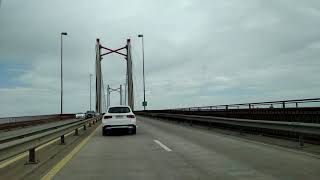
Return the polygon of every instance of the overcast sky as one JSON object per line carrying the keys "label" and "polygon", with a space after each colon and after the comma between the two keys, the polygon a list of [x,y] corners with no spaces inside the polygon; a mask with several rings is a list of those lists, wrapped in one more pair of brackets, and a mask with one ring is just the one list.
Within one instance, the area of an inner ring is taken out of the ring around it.
{"label": "overcast sky", "polygon": [[[319,97],[320,85],[320,60],[320,0],[201,0],[163,0],[159,1],[143,0],[67,0],[2,0],[0,8],[0,116],[15,116],[60,113],[60,32],[68,32],[68,36],[64,37],[64,112],[80,112],[89,109],[89,74],[94,72],[95,48],[95,39],[100,38],[103,45],[112,48],[124,46],[127,38],[132,38],[135,97],[136,109],[140,109],[143,98],[142,89],[142,65],[141,42],[137,35],[143,33],[145,40],[146,82],[148,109],[153,109],[252,102],[271,100],[294,99]],[[104,84],[110,84],[114,89],[125,82],[125,62],[122,57],[114,55],[104,57],[102,65]],[[119,95],[114,93],[110,103],[118,105]]]}

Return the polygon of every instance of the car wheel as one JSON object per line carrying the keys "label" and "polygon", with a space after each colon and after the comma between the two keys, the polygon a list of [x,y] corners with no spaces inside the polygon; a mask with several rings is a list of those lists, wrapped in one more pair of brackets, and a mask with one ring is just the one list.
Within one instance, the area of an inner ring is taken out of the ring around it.
{"label": "car wheel", "polygon": [[107,134],[106,130],[102,130],[102,136],[106,136]]}
{"label": "car wheel", "polygon": [[132,135],[136,134],[136,128],[134,128],[131,130],[131,134],[134,134]]}

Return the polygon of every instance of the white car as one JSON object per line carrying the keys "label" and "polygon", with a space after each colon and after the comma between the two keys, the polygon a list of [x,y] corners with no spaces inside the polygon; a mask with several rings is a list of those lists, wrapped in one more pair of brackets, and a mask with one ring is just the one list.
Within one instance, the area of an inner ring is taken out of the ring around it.
{"label": "white car", "polygon": [[76,115],[76,119],[85,118],[85,114],[83,113],[77,113]]}
{"label": "white car", "polygon": [[120,129],[126,129],[131,134],[136,134],[136,118],[134,114],[129,106],[113,106],[108,108],[107,112],[103,115],[102,122],[102,135],[106,135],[113,131],[111,130]]}

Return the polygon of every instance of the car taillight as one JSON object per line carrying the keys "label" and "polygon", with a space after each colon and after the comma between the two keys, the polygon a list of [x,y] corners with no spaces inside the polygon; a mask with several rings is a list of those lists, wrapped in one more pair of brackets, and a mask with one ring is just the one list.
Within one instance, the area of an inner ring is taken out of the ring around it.
{"label": "car taillight", "polygon": [[133,115],[127,115],[127,118],[135,118],[135,116]]}
{"label": "car taillight", "polygon": [[104,116],[104,119],[108,119],[112,118],[112,116]]}

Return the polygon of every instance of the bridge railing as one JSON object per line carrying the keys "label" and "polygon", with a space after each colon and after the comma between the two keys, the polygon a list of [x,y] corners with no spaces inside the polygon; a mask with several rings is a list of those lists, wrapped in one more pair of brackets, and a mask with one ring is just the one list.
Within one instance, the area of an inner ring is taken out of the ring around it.
{"label": "bridge railing", "polygon": [[76,121],[67,123],[62,125],[58,125],[54,127],[51,127],[47,129],[40,129],[33,132],[25,132],[22,134],[18,134],[8,139],[2,139],[0,143],[0,162],[28,151],[29,153],[29,158],[28,163],[37,163],[36,156],[36,149],[42,145],[54,140],[60,137],[60,143],[65,145],[65,135],[73,131],[74,131],[75,135],[79,135],[79,129],[83,127],[85,131],[87,127],[91,127],[94,124],[101,120],[101,116],[100,116],[89,119],[80,119]]}
{"label": "bridge railing", "polygon": [[[263,120],[282,121],[293,122],[316,123],[320,123],[320,107],[318,104],[320,102],[320,98],[314,98],[312,99],[303,99],[291,100],[273,101],[263,102],[249,103],[235,104],[212,106],[205,106],[197,107],[181,108],[158,110],[149,110],[144,112],[157,113],[162,113],[181,114],[190,115],[211,116],[218,117],[237,118],[242,119]],[[312,107],[312,103],[318,103],[313,105],[318,105]],[[298,105],[305,104],[304,107]],[[295,106],[291,107],[293,103]],[[305,105],[308,104],[308,106]],[[268,107],[265,106],[268,105]]]}
{"label": "bridge railing", "polygon": [[27,126],[39,124],[46,123],[58,120],[62,120],[71,119],[75,118],[75,114],[61,114],[63,115],[57,114],[54,114],[50,115],[46,115],[30,116],[12,117],[10,117],[0,118],[0,130],[3,129],[10,129],[18,127],[22,127]]}
{"label": "bridge railing", "polygon": [[207,116],[187,115],[182,114],[160,113],[140,112],[137,114],[148,116],[167,119],[177,121],[183,122],[187,122],[191,125],[194,123],[204,123],[210,126],[217,126],[215,127],[223,126],[232,127],[232,129],[237,129],[241,132],[245,130],[253,130],[257,132],[260,132],[268,134],[277,134],[283,136],[289,137],[293,137],[298,136],[299,142],[300,142],[300,146],[304,146],[304,138],[305,136],[308,140],[312,139],[313,143],[315,138],[317,143],[319,143],[320,129],[320,124],[312,123],[288,122],[281,121],[279,122],[263,120],[241,119],[234,118],[216,117]]}
{"label": "bridge railing", "polygon": [[232,104],[220,105],[208,106],[190,107],[184,108],[166,109],[168,110],[172,110],[172,111],[176,110],[181,111],[201,111],[210,110],[208,111],[220,110],[239,109],[245,109],[264,108],[299,108],[300,105],[320,102],[320,98],[311,98],[307,99],[298,99],[290,100],[270,101],[261,102],[247,103]]}
{"label": "bridge railing", "polygon": [[[60,115],[61,114],[52,114],[50,115],[44,115],[28,116],[12,117],[6,117],[0,118],[0,124],[10,123],[14,123],[28,121],[40,120],[47,119],[60,119]],[[62,119],[70,118],[74,117],[74,114],[63,114],[62,117],[61,115]]]}

